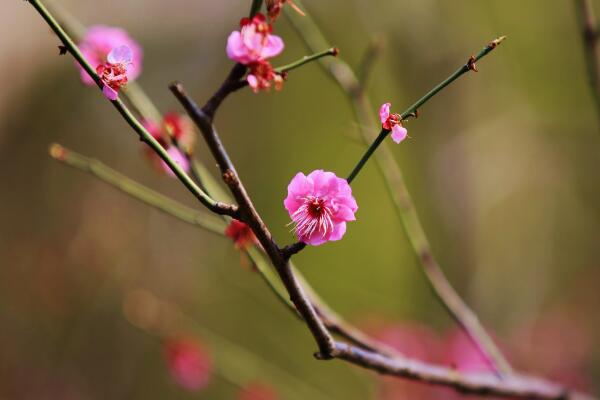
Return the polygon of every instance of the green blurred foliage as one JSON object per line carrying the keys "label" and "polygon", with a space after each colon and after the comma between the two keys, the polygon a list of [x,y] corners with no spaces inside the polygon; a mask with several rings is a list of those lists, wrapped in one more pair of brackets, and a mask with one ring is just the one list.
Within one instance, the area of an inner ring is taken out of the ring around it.
{"label": "green blurred foliage", "polygon": [[[0,398],[123,399],[235,398],[236,386],[217,376],[206,391],[187,394],[170,381],[157,335],[136,328],[124,317],[123,302],[133,290],[144,289],[179,310],[172,329],[201,337],[205,328],[241,346],[266,362],[245,366],[245,379],[265,380],[279,388],[283,398],[298,398],[303,388],[270,371],[283,371],[329,399],[375,399],[378,387],[375,375],[337,362],[316,362],[311,355],[316,348],[305,327],[281,306],[256,275],[243,266],[229,241],[193,228],[146,207],[86,175],[58,164],[47,156],[47,146],[55,141],[103,162],[145,184],[197,208],[192,198],[175,180],[156,174],[144,158],[139,140],[102,97],[80,84],[70,59],[56,57],[55,38],[43,34],[36,37],[43,60],[0,116],[0,327]],[[318,21],[329,40],[353,66],[358,64],[373,35],[382,34],[386,46],[370,77],[369,92],[375,105],[390,100],[397,111],[415,100],[495,36],[509,35],[507,42],[479,64],[479,73],[464,77],[423,107],[419,119],[408,122],[410,140],[393,147],[436,255],[453,284],[501,341],[508,341],[519,328],[559,308],[575,320],[583,320],[585,335],[598,339],[600,203],[600,131],[587,81],[572,2],[463,0],[305,1],[308,11]],[[215,122],[260,212],[280,244],[293,241],[282,202],[288,182],[296,172],[321,168],[346,175],[363,151],[348,100],[315,63],[292,73],[282,92],[256,95],[246,89],[226,100]],[[361,209],[343,241],[305,250],[297,258],[297,265],[322,296],[343,315],[361,325],[373,318],[399,323],[416,320],[442,335],[453,325],[428,288],[372,161],[352,186]],[[73,10],[86,16],[82,22],[121,25],[143,44],[145,51],[144,73],[139,81],[163,111],[180,110],[165,86],[174,79],[181,80],[200,103],[214,91],[231,66],[224,53],[226,37],[249,8],[247,2],[177,1],[170,19],[163,19],[141,0],[127,2],[124,12],[96,20],[97,2],[81,2]],[[275,26],[288,45],[276,63],[284,64],[305,55],[305,50],[284,17]],[[585,375],[593,382],[600,372],[600,354],[594,345],[587,352]],[[25,14],[20,34],[27,35],[27,26],[44,23],[33,12]],[[177,16],[193,22],[177,30]],[[200,147],[198,156],[212,166],[206,150]],[[148,22],[139,19],[142,7],[148,7]],[[216,358],[228,349],[212,348]]]}

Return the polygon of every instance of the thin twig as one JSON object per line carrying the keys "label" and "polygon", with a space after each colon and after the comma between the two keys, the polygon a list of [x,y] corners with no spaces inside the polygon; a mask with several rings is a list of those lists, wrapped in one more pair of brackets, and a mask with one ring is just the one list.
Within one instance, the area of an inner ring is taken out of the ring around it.
{"label": "thin twig", "polygon": [[598,29],[598,22],[595,15],[591,0],[575,0],[575,5],[580,29],[584,46],[584,52],[588,76],[592,92],[596,105],[598,117],[600,118],[600,48],[598,44],[600,37],[600,33]]}
{"label": "thin twig", "polygon": [[333,339],[320,319],[312,305],[305,295],[290,265],[280,252],[279,248],[274,241],[269,230],[258,213],[239,178],[235,169],[215,129],[210,120],[192,99],[188,96],[180,83],[170,84],[170,89],[186,110],[201,131],[206,142],[221,171],[222,177],[240,207],[241,220],[250,226],[254,233],[275,267],[292,300],[298,311],[306,322],[316,340],[319,347],[318,357],[325,358],[330,358],[334,348],[334,343]]}
{"label": "thin twig", "polygon": [[[389,147],[384,145],[380,147],[375,156],[376,163],[380,172],[387,182],[387,187],[392,198],[397,212],[414,251],[417,255],[428,282],[435,294],[457,323],[461,326],[473,343],[496,370],[505,373],[510,373],[511,367],[479,321],[476,315],[462,299],[450,284],[433,256],[430,244],[424,231],[403,178],[402,173]],[[370,143],[378,138],[375,132],[365,127],[376,126],[372,104],[361,88],[361,84],[348,64],[339,57],[335,59],[327,58],[318,61],[331,78],[337,83],[350,99],[365,143]],[[286,15],[310,51],[327,46],[327,41],[310,15],[300,18],[286,10]]]}
{"label": "thin twig", "polygon": [[362,59],[358,68],[358,80],[359,80],[361,89],[364,89],[367,85],[377,58],[378,58],[381,53],[383,46],[383,36],[379,34],[374,36],[371,40],[366,50],[363,55]]}
{"label": "thin twig", "polygon": [[[168,166],[177,177],[186,187],[203,205],[214,213],[236,217],[238,214],[237,206],[214,201],[204,192],[200,189],[175,161],[171,158],[167,152],[158,142],[135,117],[124,103],[118,97],[116,100],[110,101],[117,110],[138,135],[141,141],[146,142]],[[56,34],[67,49],[75,59],[94,81],[101,91],[104,84],[103,84],[93,67],[87,61],[77,46],[50,13],[39,0],[29,0],[29,2],[38,12]]]}

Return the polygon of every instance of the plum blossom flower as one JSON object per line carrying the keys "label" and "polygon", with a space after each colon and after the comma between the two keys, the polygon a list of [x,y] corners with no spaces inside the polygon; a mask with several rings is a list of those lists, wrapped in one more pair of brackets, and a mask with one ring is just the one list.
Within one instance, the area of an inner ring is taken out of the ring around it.
{"label": "plum blossom flower", "polygon": [[238,396],[238,400],[277,400],[280,398],[275,390],[270,386],[261,382],[251,382],[243,387],[240,392]]}
{"label": "plum blossom flower", "polygon": [[384,103],[380,108],[379,114],[383,129],[392,130],[392,138],[394,142],[399,143],[403,141],[407,136],[407,129],[402,126],[402,120],[400,114],[391,114],[390,111],[391,103]]}
{"label": "plum blossom flower", "polygon": [[[85,58],[92,66],[96,66],[104,64],[107,60],[108,54],[115,48],[122,46],[126,46],[131,49],[132,57],[131,64],[127,70],[126,74],[129,81],[135,80],[141,72],[143,53],[141,48],[138,43],[131,38],[125,30],[119,28],[100,25],[89,27],[78,46]],[[87,85],[93,85],[94,81],[84,69],[78,64],[82,81]]]}
{"label": "plum blossom flower", "polygon": [[247,77],[248,84],[252,89],[255,94],[262,90],[269,90],[273,81],[276,90],[281,90],[284,82],[284,75],[275,72],[270,63],[266,61],[260,61],[249,64],[250,71]]}
{"label": "plum blossom flower", "polygon": [[[190,169],[190,163],[187,156],[178,148],[175,146],[171,146],[167,149],[167,153],[175,163],[179,165],[184,172],[189,173]],[[176,178],[176,176],[169,166],[161,159],[161,165],[164,171],[172,178]]]}
{"label": "plum blossom flower", "polygon": [[[192,153],[195,145],[196,135],[192,121],[186,116],[176,113],[168,113],[164,117],[160,124],[153,121],[144,121],[143,124],[146,129],[161,146],[166,149],[170,157],[187,173],[189,173],[190,165],[188,154]],[[147,155],[160,170],[167,173],[171,177],[176,177],[169,167],[151,148],[147,148]],[[178,146],[173,145],[176,142]],[[179,150],[184,148],[185,151]]]}
{"label": "plum blossom flower", "polygon": [[330,241],[340,240],[346,232],[346,222],[355,220],[355,213],[358,208],[357,204],[352,194],[352,189],[345,179],[338,178],[334,173],[316,169],[307,176],[299,172],[292,180],[288,187],[288,196],[284,201],[284,205],[293,221],[295,233],[300,241],[315,246]]}
{"label": "plum blossom flower", "polygon": [[262,14],[258,13],[252,19],[248,18],[243,18],[240,22],[240,31],[233,31],[228,38],[226,51],[229,58],[235,61],[245,65],[260,61],[264,61],[277,55],[283,51],[284,45],[283,41],[280,37],[271,34],[272,30],[272,26],[266,22],[266,17]]}
{"label": "plum blossom flower", "polygon": [[130,49],[126,46],[120,46],[115,48],[108,54],[106,62],[97,66],[96,71],[104,85],[102,90],[105,97],[113,101],[117,99],[119,90],[128,83],[127,71],[132,62],[132,54]]}
{"label": "plum blossom flower", "polygon": [[196,339],[188,339],[175,338],[166,340],[164,347],[164,353],[166,361],[170,374],[177,384],[187,390],[194,391],[202,389],[209,383],[212,371],[212,361],[210,355]]}
{"label": "plum blossom flower", "polygon": [[225,231],[226,236],[233,240],[236,249],[246,249],[253,244],[257,242],[256,238],[250,227],[246,224],[236,219],[232,219]]}
{"label": "plum blossom flower", "polygon": [[295,4],[294,4],[292,0],[266,0],[267,9],[267,13],[271,21],[275,21],[279,16],[281,12],[284,5],[287,4],[295,10],[299,14],[303,16],[305,15],[303,11]]}

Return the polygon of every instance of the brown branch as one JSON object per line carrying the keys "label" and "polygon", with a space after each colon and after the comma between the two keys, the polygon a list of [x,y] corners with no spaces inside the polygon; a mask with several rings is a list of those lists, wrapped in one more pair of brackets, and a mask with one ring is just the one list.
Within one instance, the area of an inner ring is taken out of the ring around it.
{"label": "brown branch", "polygon": [[[221,171],[223,179],[239,204],[242,220],[251,227],[279,275],[294,305],[308,326],[319,348],[319,352],[314,355],[319,359],[337,358],[368,369],[384,374],[407,378],[431,384],[448,386],[463,392],[477,394],[506,396],[533,399],[554,399],[579,398],[568,396],[566,390],[549,382],[523,376],[511,375],[502,381],[492,374],[463,374],[451,368],[428,364],[396,354],[389,355],[384,351],[379,351],[381,346],[368,338],[358,330],[354,330],[337,319],[335,314],[321,304],[313,305],[308,293],[303,289],[300,281],[296,276],[289,262],[273,240],[270,232],[253,205],[230,160],[214,127],[202,110],[186,93],[182,85],[176,82],[169,87],[200,129]],[[325,324],[338,328],[338,332],[359,342],[361,347],[335,341]]]}
{"label": "brown branch", "polygon": [[[451,315],[494,368],[501,373],[511,373],[511,367],[478,320],[475,314],[461,298],[448,281],[443,271],[433,256],[432,250],[404,181],[403,175],[389,147],[384,143],[375,154],[377,167],[387,183],[387,187],[405,231],[414,250],[418,257],[429,284],[438,298]],[[365,143],[369,144],[376,139],[378,131],[368,128],[377,126],[373,113],[374,108],[364,89],[363,83],[359,81],[351,67],[339,57],[332,59],[321,59],[320,64],[327,73],[340,87],[350,100]],[[305,18],[298,18],[290,12],[286,14],[308,49],[312,50],[327,46],[327,42],[318,27],[308,14]]]}
{"label": "brown branch", "polygon": [[585,60],[592,93],[596,102],[598,116],[600,117],[600,50],[598,43],[600,37],[600,33],[598,29],[598,23],[592,5],[591,0],[575,0],[576,10],[584,47]]}
{"label": "brown branch", "polygon": [[238,203],[242,221],[248,224],[251,228],[276,269],[297,310],[306,322],[319,347],[319,352],[316,357],[326,359],[330,358],[335,348],[333,339],[303,291],[289,263],[283,256],[273,239],[270,232],[255,208],[236,172],[234,166],[221,142],[216,130],[212,124],[210,119],[186,93],[182,85],[178,83],[170,84],[170,89],[181,103],[200,130],[213,156],[216,160],[224,181]]}

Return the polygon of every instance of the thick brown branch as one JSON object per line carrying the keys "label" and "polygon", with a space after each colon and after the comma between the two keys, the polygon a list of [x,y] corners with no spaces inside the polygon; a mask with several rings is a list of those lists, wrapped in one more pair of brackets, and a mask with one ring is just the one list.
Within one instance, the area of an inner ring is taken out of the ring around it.
{"label": "thick brown branch", "polygon": [[225,183],[238,203],[242,220],[250,226],[254,233],[275,267],[295,306],[300,314],[306,322],[319,347],[317,357],[325,359],[329,358],[334,349],[334,341],[305,294],[288,262],[281,253],[272,236],[253,204],[238,176],[233,164],[229,158],[210,119],[186,93],[182,85],[178,83],[170,84],[170,89],[181,103],[200,130],[210,150],[218,165]]}
{"label": "thick brown branch", "polygon": [[202,112],[211,124],[217,110],[221,104],[229,94],[246,86],[247,84],[246,80],[241,80],[246,72],[247,68],[245,65],[239,63],[234,65],[223,83],[215,93],[202,108]]}
{"label": "thick brown branch", "polygon": [[590,0],[575,0],[578,17],[578,22],[581,30],[586,64],[590,84],[596,103],[598,115],[600,118],[600,48],[597,43],[600,39],[600,33],[598,29],[598,25],[591,2]]}

